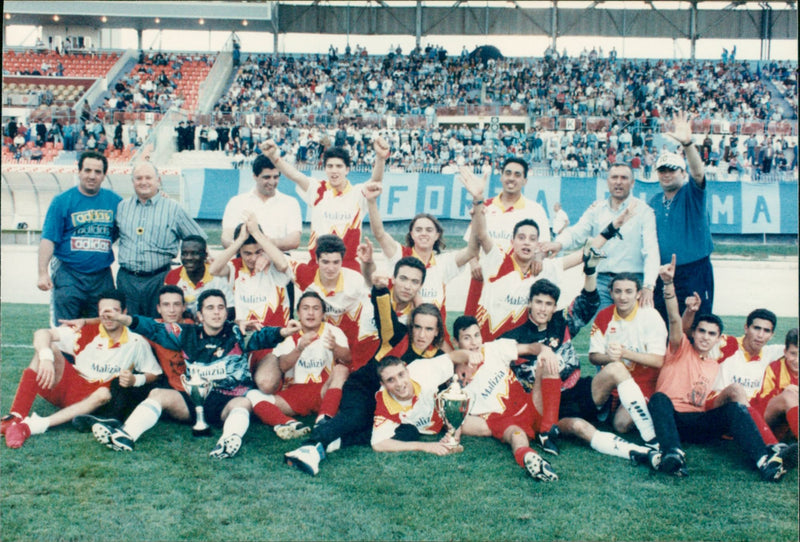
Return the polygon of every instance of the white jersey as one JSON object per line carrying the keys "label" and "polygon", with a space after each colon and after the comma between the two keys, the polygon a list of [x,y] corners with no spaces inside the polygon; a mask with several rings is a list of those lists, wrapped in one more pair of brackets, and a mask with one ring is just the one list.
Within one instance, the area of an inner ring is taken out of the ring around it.
{"label": "white jersey", "polygon": [[341,192],[331,187],[328,181],[311,180],[305,192],[298,185],[296,189],[297,193],[308,205],[312,236],[309,240],[309,250],[313,251],[316,246],[316,240],[318,236],[326,234],[334,234],[340,237],[345,243],[348,253],[354,253],[361,238],[361,229],[363,220],[367,213],[367,200],[363,194],[361,185],[352,185],[348,182]]}
{"label": "white jersey", "polygon": [[280,272],[271,264],[266,270],[259,272],[254,272],[245,266],[241,258],[237,258],[228,263],[229,275],[233,280],[236,320],[255,321],[260,322],[266,326],[285,326],[289,319],[290,307],[286,288],[291,279],[289,272]]}
{"label": "white jersey", "polygon": [[[550,227],[546,211],[540,204],[523,196],[519,198],[515,204],[507,208],[503,206],[499,196],[485,200],[484,205],[487,232],[490,239],[504,252],[510,248],[513,231],[516,224],[525,219],[532,219],[537,223],[539,230],[539,242],[550,242]],[[471,231],[470,225],[463,239],[468,242]]]}
{"label": "white jersey", "polygon": [[[456,262],[455,252],[446,252],[439,254],[432,254],[426,266],[426,275],[422,286],[419,291],[419,295],[423,303],[431,303],[440,308],[446,305],[446,284],[458,275],[464,266],[459,267]],[[413,256],[423,261],[412,247],[406,247],[395,241],[395,251],[392,257],[387,261],[393,275],[394,266],[402,257]]]}
{"label": "white jersey", "polygon": [[[767,345],[763,347],[759,355],[750,357],[742,345],[742,337],[736,338],[727,336],[727,341],[731,346],[735,343],[738,347],[720,364],[716,379],[712,388],[714,392],[719,392],[730,384],[737,383],[743,386],[747,394],[748,399],[752,399],[760,390],[762,386],[764,374],[769,364],[783,356],[785,346],[780,344]],[[726,354],[726,347],[721,350]]]}
{"label": "white jersey", "polygon": [[477,416],[493,413],[502,413],[505,409],[505,400],[509,397],[511,384],[515,378],[510,368],[510,364],[519,357],[516,341],[509,339],[499,339],[484,344],[481,350],[484,360],[475,373],[470,383],[464,389],[471,399],[469,414]]}
{"label": "white jersey", "polygon": [[82,377],[90,382],[107,382],[118,376],[122,370],[130,370],[141,373],[161,374],[162,370],[156,359],[148,342],[142,336],[125,327],[118,341],[112,341],[102,324],[87,324],[77,331],[65,326],[58,327],[59,341],[53,344],[61,351],[73,355],[75,359],[75,368]]}
{"label": "white jersey", "polygon": [[272,239],[281,239],[294,232],[302,232],[302,217],[299,205],[296,199],[278,192],[272,197],[262,200],[255,188],[249,192],[235,196],[229,200],[225,208],[222,223],[222,230],[234,230],[238,224],[245,222],[245,212],[249,211],[254,213],[259,224],[265,235]]}
{"label": "white jersey", "polygon": [[[283,374],[285,387],[295,384],[318,383],[325,382],[333,368],[335,362],[332,350],[325,348],[322,338],[328,332],[332,333],[335,343],[342,347],[348,347],[347,339],[341,330],[331,324],[323,322],[317,332],[318,338],[311,342],[301,353],[295,365]],[[294,350],[303,332],[301,332],[288,337],[275,348],[272,353],[278,357],[285,355]]]}
{"label": "white jersey", "polygon": [[[603,309],[596,317],[591,330],[589,353],[596,353],[605,354],[609,343],[613,342],[620,343],[625,349],[635,352],[664,355],[666,351],[667,330],[663,320],[655,309],[651,307],[641,307],[637,304],[631,314],[624,318],[619,315],[614,306]],[[622,360],[629,369],[633,363],[627,360]]]}
{"label": "white jersey", "polygon": [[397,400],[382,386],[376,394],[376,407],[371,442],[373,444],[392,438],[398,426],[402,424],[414,425],[421,434],[437,434],[442,427],[442,421],[435,408],[435,401],[438,387],[453,377],[453,365],[449,356],[445,354],[433,358],[414,361],[408,365],[409,374],[414,390],[414,397],[406,401]]}

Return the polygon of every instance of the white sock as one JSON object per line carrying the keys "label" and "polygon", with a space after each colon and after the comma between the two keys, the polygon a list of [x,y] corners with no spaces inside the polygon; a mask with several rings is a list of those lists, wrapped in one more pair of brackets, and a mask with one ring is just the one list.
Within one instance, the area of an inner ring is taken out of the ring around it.
{"label": "white sock", "polygon": [[326,453],[331,453],[336,451],[340,449],[341,447],[341,438],[337,438],[337,439],[330,443],[325,449]]}
{"label": "white sock", "polygon": [[630,378],[620,383],[617,388],[621,404],[627,410],[638,430],[643,440],[647,442],[651,441],[656,438],[653,422],[648,409],[646,401],[639,387],[632,378]]}
{"label": "white sock", "polygon": [[137,406],[125,422],[123,428],[135,442],[145,432],[155,426],[162,413],[162,408],[160,404],[153,399],[148,398]]}
{"label": "white sock", "polygon": [[242,407],[238,407],[231,410],[223,425],[223,431],[222,438],[235,434],[243,437],[249,427],[250,419],[250,412]]}
{"label": "white sock", "polygon": [[595,450],[601,453],[625,459],[630,459],[630,451],[635,450],[646,454],[650,450],[645,447],[631,443],[609,432],[596,431],[590,442],[590,446]]}
{"label": "white sock", "polygon": [[244,395],[251,403],[254,407],[258,404],[265,401],[274,404],[276,403],[275,396],[271,394],[266,394],[257,389],[251,389]]}
{"label": "white sock", "polygon": [[32,413],[22,421],[27,424],[31,431],[31,435],[40,434],[46,432],[49,427],[49,418],[39,416],[35,413]]}

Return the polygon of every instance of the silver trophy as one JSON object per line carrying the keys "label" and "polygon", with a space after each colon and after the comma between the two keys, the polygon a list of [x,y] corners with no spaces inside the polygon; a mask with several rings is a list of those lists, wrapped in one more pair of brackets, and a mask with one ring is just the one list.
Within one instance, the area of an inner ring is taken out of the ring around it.
{"label": "silver trophy", "polygon": [[192,428],[192,434],[196,437],[211,435],[211,430],[204,418],[204,404],[206,399],[212,388],[212,382],[198,375],[193,375],[191,379],[187,379],[184,373],[180,378],[184,389],[191,399],[195,407],[196,417],[196,422]]}
{"label": "silver trophy", "polygon": [[443,442],[453,448],[461,446],[455,436],[456,431],[460,428],[469,412],[470,404],[470,397],[461,387],[455,375],[450,385],[436,396],[436,407],[447,428],[446,436]]}

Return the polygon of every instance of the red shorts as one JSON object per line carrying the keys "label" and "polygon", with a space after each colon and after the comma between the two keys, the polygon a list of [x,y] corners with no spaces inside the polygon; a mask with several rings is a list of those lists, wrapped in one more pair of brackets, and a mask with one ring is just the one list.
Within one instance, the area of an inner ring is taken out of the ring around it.
{"label": "red shorts", "polygon": [[524,430],[528,438],[534,438],[541,424],[542,416],[533,404],[532,396],[524,391],[521,386],[511,386],[509,398],[506,402],[506,410],[502,413],[490,413],[485,418],[494,438],[502,441],[505,431],[512,426],[517,426]]}
{"label": "red shorts", "polygon": [[317,383],[294,384],[276,394],[278,396],[284,399],[293,411],[299,416],[305,416],[314,413],[318,413],[321,406],[322,400],[321,392],[325,382]]}
{"label": "red shorts", "polygon": [[90,395],[99,388],[104,387],[108,388],[111,382],[89,382],[79,374],[71,363],[66,362],[64,365],[64,371],[61,379],[55,387],[50,390],[39,388],[39,395],[52,404],[60,408],[64,408],[71,405],[79,402]]}
{"label": "red shorts", "polygon": [[254,374],[260,362],[269,354],[274,350],[272,349],[253,350],[249,355],[249,365],[251,374]]}

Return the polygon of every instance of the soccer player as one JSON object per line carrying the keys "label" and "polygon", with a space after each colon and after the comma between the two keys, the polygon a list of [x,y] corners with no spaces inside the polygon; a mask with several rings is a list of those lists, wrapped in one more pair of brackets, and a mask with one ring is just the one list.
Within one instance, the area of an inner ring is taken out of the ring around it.
{"label": "soccer player", "polygon": [[716,315],[702,314],[695,317],[690,339],[683,331],[673,280],[675,275],[676,259],[674,254],[669,264],[661,266],[660,271],[668,316],[669,344],[656,386],[656,391],[650,399],[649,406],[662,456],[650,462],[661,471],[679,476],[688,476],[688,471],[681,440],[701,442],[717,439],[725,434],[731,435],[757,467],[764,481],[778,481],[796,461],[797,445],[775,449],[768,448],[744,405],[737,402],[729,402],[717,408],[707,408],[708,395],[719,370],[714,351],[723,329],[721,320]]}
{"label": "soccer player", "polygon": [[438,387],[453,377],[453,364],[447,353],[428,360],[418,360],[408,364],[396,356],[387,356],[379,362],[376,369],[380,379],[381,387],[376,394],[376,405],[371,440],[373,450],[380,452],[420,451],[442,456],[461,451],[461,446],[453,446],[443,441],[432,442],[420,440],[421,435],[436,435],[442,430],[443,422],[435,406]]}
{"label": "soccer player", "polygon": [[798,436],[798,328],[792,328],[786,335],[783,357],[773,362],[767,367],[763,380],[761,389],[751,401],[751,405],[760,412],[775,434],[779,435],[784,432],[786,424],[796,440]]}
{"label": "soccer player", "polygon": [[182,265],[169,271],[164,280],[164,284],[178,286],[182,291],[186,309],[191,317],[195,317],[197,310],[197,298],[205,289],[218,289],[224,292],[230,304],[229,309],[232,318],[233,296],[229,282],[223,278],[215,276],[211,273],[207,261],[208,254],[206,241],[202,236],[190,235],[183,239],[181,245],[180,256]]}
{"label": "soccer player", "polygon": [[[116,315],[115,319],[168,349],[180,350],[186,360],[186,374],[190,377],[198,376],[212,382],[212,388],[204,404],[204,414],[211,425],[222,426],[222,435],[209,455],[219,459],[233,457],[241,447],[242,438],[248,429],[252,405],[245,395],[252,387],[247,358],[249,351],[274,347],[282,339],[299,330],[299,323],[291,320],[286,327],[264,327],[245,336],[238,325],[227,319],[226,299],[220,290],[208,290],[199,295],[198,325],[158,323],[147,317]],[[187,394],[173,389],[158,388],[137,407],[121,427],[106,423],[95,423],[92,428],[95,439],[116,451],[132,451],[136,440],[146,431],[154,426],[164,411],[176,420],[191,423],[196,421],[194,405]]]}
{"label": "soccer player", "polygon": [[[257,330],[265,326],[284,327],[290,319],[290,311],[287,287],[291,279],[287,257],[265,236],[253,213],[246,213],[246,222],[237,226],[234,231],[235,239],[214,261],[210,268],[211,273],[220,277],[225,277],[232,282],[236,322],[247,330]],[[268,358],[269,350],[250,352],[250,367],[256,386],[265,393],[273,393],[281,384],[281,373],[274,358]]]}
{"label": "soccer player", "polygon": [[109,167],[105,156],[96,152],[88,151],[82,153],[78,161],[78,185],[53,198],[44,221],[38,255],[38,288],[43,291],[52,290],[51,305],[51,325],[55,326],[63,319],[79,318],[84,313],[90,316],[97,316],[98,293],[114,288],[114,283],[110,267],[114,260],[112,244],[117,237],[115,215],[121,197],[111,191],[100,187]]}
{"label": "soccer player", "polygon": [[[376,369],[378,361],[374,358],[361,368],[352,373],[344,384],[339,412],[331,419],[315,425],[308,441],[298,448],[284,455],[286,463],[310,475],[316,475],[319,470],[319,464],[327,455],[343,446],[369,444],[376,404],[374,395],[380,387],[380,379]],[[415,308],[410,317],[411,322],[407,334],[387,355],[393,355],[409,362],[422,358],[429,359],[443,354],[441,347],[444,337],[444,326],[440,310],[433,304],[422,304]]]}
{"label": "soccer player", "polygon": [[[333,234],[338,236],[345,242],[346,252],[343,262],[345,266],[358,271],[359,266],[356,260],[357,247],[361,242],[362,223],[367,211],[363,185],[352,185],[347,178],[350,171],[350,156],[348,151],[341,147],[330,147],[323,155],[323,163],[325,168],[326,180],[318,181],[305,175],[281,157],[279,148],[274,141],[270,140],[261,145],[262,151],[283,174],[297,185],[297,193],[308,205],[312,232],[309,241],[309,250],[312,262],[317,258],[316,248],[319,237],[325,234]],[[385,162],[390,152],[389,145],[379,137],[374,140],[375,162],[370,182],[382,183]]]}
{"label": "soccer player", "polygon": [[[146,396],[150,384],[156,380],[161,371],[145,339],[119,323],[117,318],[126,312],[125,297],[120,291],[110,290],[100,294],[98,303],[99,323],[89,324],[77,331],[67,326],[37,330],[34,334],[33,345],[35,353],[28,368],[24,371],[16,392],[9,415],[3,418],[1,428],[9,448],[20,448],[31,435],[44,433],[47,429],[70,421],[78,415],[91,413],[110,402],[113,407],[108,413],[119,417],[129,405],[133,405]],[[37,394],[60,409],[46,417],[29,414]],[[61,351],[74,356],[75,364],[67,363]]]}
{"label": "soccer player", "polygon": [[278,436],[285,440],[305,436],[311,429],[290,416],[304,416],[314,413],[318,414],[318,420],[326,416],[331,419],[336,413],[341,399],[343,385],[348,376],[351,356],[346,337],[338,328],[324,321],[325,303],[317,292],[309,290],[299,297],[297,313],[301,329],[278,345],[269,356],[274,357],[285,377],[283,389],[275,394],[266,394],[258,390],[251,390],[246,395],[253,405],[253,412],[264,424],[271,425]]}
{"label": "soccer player", "polygon": [[[453,334],[460,349],[450,353],[465,392],[470,396],[470,410],[461,428],[462,435],[491,436],[510,445],[514,458],[535,480],[554,481],[558,479],[550,464],[530,447],[530,440],[540,431],[547,432],[557,420],[561,385],[556,357],[548,347],[540,344],[524,345],[509,339],[501,339],[484,344],[477,321],[474,317],[465,315],[457,318],[453,325]],[[520,356],[526,354],[537,354],[540,362],[537,367],[538,379],[530,393],[525,390],[510,369],[510,364]],[[480,359],[472,366],[466,364],[471,354]]]}

